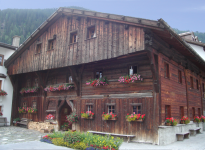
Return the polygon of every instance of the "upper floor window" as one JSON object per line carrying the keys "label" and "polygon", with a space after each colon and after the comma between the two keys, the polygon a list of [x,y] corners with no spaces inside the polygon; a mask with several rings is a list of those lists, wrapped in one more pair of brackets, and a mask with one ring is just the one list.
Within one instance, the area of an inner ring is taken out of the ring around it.
{"label": "upper floor window", "polygon": [[190,76],[190,84],[191,88],[194,88],[193,81],[193,77]]}
{"label": "upper floor window", "polygon": [[29,79],[28,78],[26,83],[27,85],[25,86],[30,87],[31,87],[31,80]]}
{"label": "upper floor window", "polygon": [[182,83],[182,73],[179,69],[178,71],[178,82],[181,83]]}
{"label": "upper floor window", "polygon": [[197,78],[196,80],[196,85],[198,91],[199,89],[199,84]]}
{"label": "upper floor window", "polygon": [[27,106],[27,102],[23,102],[22,107],[26,108]]}
{"label": "upper floor window", "polygon": [[1,55],[0,53],[0,66],[3,66],[4,56],[5,55]]}
{"label": "upper floor window", "polygon": [[38,102],[34,101],[32,103],[32,108],[36,109],[37,107],[37,103]]}
{"label": "upper floor window", "polygon": [[102,78],[102,74],[103,75],[102,71],[96,71],[95,74],[95,78],[98,79]]}
{"label": "upper floor window", "polygon": [[70,43],[74,43],[77,42],[77,31],[70,34]]}
{"label": "upper floor window", "polygon": [[165,78],[169,78],[169,64],[168,63],[164,63],[164,68]]}
{"label": "upper floor window", "polygon": [[133,113],[137,114],[141,114],[141,105],[136,105],[138,106],[132,106]]}
{"label": "upper floor window", "polygon": [[53,50],[54,48],[54,39],[50,40],[48,42],[48,50]]}
{"label": "upper floor window", "polygon": [[87,38],[90,39],[88,38],[92,38],[96,37],[95,28],[95,26],[91,26],[93,27],[89,27],[87,31]]}
{"label": "upper floor window", "polygon": [[138,73],[138,69],[137,65],[132,65],[134,66],[129,66],[129,70],[127,71],[129,71],[129,75],[137,74]]}
{"label": "upper floor window", "polygon": [[36,45],[36,53],[41,53],[41,50],[42,46],[41,45],[43,44],[39,43]]}

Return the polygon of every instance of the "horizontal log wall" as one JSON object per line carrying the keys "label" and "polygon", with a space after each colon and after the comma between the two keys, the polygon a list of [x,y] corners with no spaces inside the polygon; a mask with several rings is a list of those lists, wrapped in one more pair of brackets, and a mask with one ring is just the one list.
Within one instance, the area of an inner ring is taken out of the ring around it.
{"label": "horizontal log wall", "polygon": [[[105,61],[97,63],[89,64],[85,65],[84,71],[82,77],[82,96],[87,95],[97,95],[116,94],[137,93],[141,93],[152,92],[153,88],[153,82],[151,69],[150,67],[148,58],[146,54],[141,54],[143,55],[132,57],[110,61]],[[144,80],[141,82],[125,84],[126,83],[120,83],[118,80],[120,76],[124,76],[128,75],[129,66],[133,65],[131,66],[137,65],[138,67],[138,72]],[[109,83],[107,86],[93,87],[89,85],[86,85],[86,81],[91,80],[89,79],[94,79],[94,75],[96,71],[102,71],[103,73],[103,77],[105,77],[108,79]]]}
{"label": "horizontal log wall", "polygon": [[[72,17],[69,19],[66,17],[61,17],[53,24],[39,37],[37,41],[30,45],[30,47],[23,52],[8,68],[8,74],[10,75],[49,69],[62,67],[74,65],[107,59],[112,58],[142,50],[144,50],[144,33],[143,29],[138,27],[130,26],[126,30],[124,24],[117,23],[111,22],[105,23],[105,21],[94,19],[87,19],[82,17],[78,21],[76,17]],[[95,24],[96,38],[87,39],[87,28]],[[72,44],[70,42],[70,35],[73,31],[77,31],[77,42]],[[56,34],[56,38],[54,42],[54,50],[48,50],[48,40],[53,38]],[[41,46],[42,48],[40,53],[37,53],[36,47],[39,42],[41,42]]]}
{"label": "horizontal log wall", "polygon": [[[141,142],[157,143],[157,134],[154,134],[154,125],[157,120],[153,120],[153,116],[157,114],[154,111],[153,107],[154,103],[153,98],[149,97],[151,98],[143,98],[121,99],[111,99],[107,98],[101,99],[82,99],[78,101],[75,102],[75,106],[77,110],[78,115],[80,116],[81,111],[84,112],[86,111],[86,106],[85,108],[86,103],[93,103],[93,108],[95,115],[94,119],[92,120],[80,119],[79,124],[80,131],[84,131],[85,132],[90,130],[95,131],[106,132],[122,134],[129,134],[134,135],[136,136],[134,140]],[[130,123],[126,121],[126,117],[127,113],[132,113],[132,109],[131,104],[134,103],[142,103],[142,114],[146,114],[146,118],[145,118],[144,122],[134,122]],[[106,103],[115,103],[116,109],[117,120],[115,121],[104,121],[102,120],[102,116],[103,112],[107,113],[107,107]]]}

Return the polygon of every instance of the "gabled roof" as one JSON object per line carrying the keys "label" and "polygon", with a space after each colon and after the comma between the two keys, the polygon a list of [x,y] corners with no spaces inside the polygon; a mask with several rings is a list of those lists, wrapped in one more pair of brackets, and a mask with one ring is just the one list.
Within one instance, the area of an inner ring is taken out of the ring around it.
{"label": "gabled roof", "polygon": [[7,44],[0,42],[0,47],[3,47],[8,49],[15,50],[17,49],[17,47]]}
{"label": "gabled roof", "polygon": [[65,8],[60,8],[55,12],[44,22],[34,31],[31,35],[12,55],[5,63],[6,68],[7,67],[22,53],[28,48],[30,44],[36,40],[41,34],[43,32],[51,25],[61,16],[69,16],[71,15],[76,16],[80,16],[99,19],[104,20],[126,24],[150,29],[152,32],[156,34],[166,42],[171,45],[181,53],[193,62],[199,64],[197,65],[205,66],[205,63],[197,53],[176,33],[174,31],[163,19],[159,19],[158,21],[151,20],[126,16],[112,14],[97,12],[84,10]]}

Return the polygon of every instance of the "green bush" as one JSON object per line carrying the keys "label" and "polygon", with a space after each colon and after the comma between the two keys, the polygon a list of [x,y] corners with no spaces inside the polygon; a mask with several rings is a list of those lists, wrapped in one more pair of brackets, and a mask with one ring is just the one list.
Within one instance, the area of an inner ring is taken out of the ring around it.
{"label": "green bush", "polygon": [[64,138],[65,134],[66,133],[58,132],[53,132],[53,133],[48,135],[48,137],[53,138],[51,139],[56,138]]}
{"label": "green bush", "polygon": [[52,138],[52,143],[55,145],[60,146],[64,146],[69,147],[71,145],[69,143],[65,142],[63,138],[54,138],[53,140]]}
{"label": "green bush", "polygon": [[84,133],[81,133],[77,131],[75,132],[68,131],[68,133],[67,131],[64,137],[64,140],[69,143],[71,144],[74,143],[83,141],[83,140],[85,137]]}
{"label": "green bush", "polygon": [[176,120],[173,120],[172,125],[172,126],[176,126],[178,124]]}
{"label": "green bush", "polygon": [[190,120],[188,119],[184,121],[186,125],[187,124],[190,123]]}

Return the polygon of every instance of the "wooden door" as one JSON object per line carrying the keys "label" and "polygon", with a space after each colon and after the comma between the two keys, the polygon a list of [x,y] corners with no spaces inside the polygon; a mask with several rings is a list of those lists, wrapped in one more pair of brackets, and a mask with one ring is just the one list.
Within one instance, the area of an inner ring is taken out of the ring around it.
{"label": "wooden door", "polygon": [[[59,123],[60,121],[60,128],[66,121],[67,123],[66,119],[66,116],[70,114],[72,111],[70,107],[66,102],[62,107],[60,111],[59,121],[60,119]],[[68,128],[71,129],[71,128],[72,127]]]}

